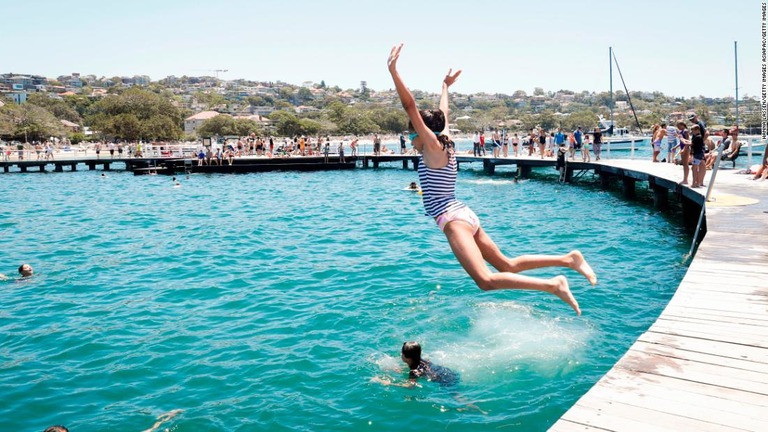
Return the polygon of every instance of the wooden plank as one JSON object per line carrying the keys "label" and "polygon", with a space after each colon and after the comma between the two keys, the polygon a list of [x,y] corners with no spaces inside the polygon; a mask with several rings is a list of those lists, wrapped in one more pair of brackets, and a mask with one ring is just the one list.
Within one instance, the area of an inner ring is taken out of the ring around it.
{"label": "wooden plank", "polygon": [[738,311],[727,311],[715,309],[711,309],[690,307],[683,302],[675,302],[674,304],[670,303],[664,311],[664,317],[672,319],[686,317],[706,320],[710,322],[739,323],[761,326],[768,326],[768,314],[764,314]]}
{"label": "wooden plank", "polygon": [[642,341],[637,341],[631,348],[631,350],[639,352],[667,357],[692,361],[743,370],[758,372],[768,375],[768,364],[764,363],[723,356],[718,354],[704,353],[693,351],[688,351],[657,344],[650,343]]}
{"label": "wooden plank", "polygon": [[654,331],[661,331],[662,328],[671,328],[677,330],[683,330],[700,333],[702,337],[718,340],[717,336],[740,336],[743,338],[749,338],[757,343],[751,345],[762,346],[768,342],[768,334],[763,326],[759,326],[735,323],[726,323],[720,322],[714,323],[710,321],[692,318],[675,318],[664,315],[657,320],[650,328]]}
{"label": "wooden plank", "polygon": [[768,430],[768,419],[763,414],[765,410],[752,406],[747,406],[734,403],[729,404],[721,399],[708,397],[684,392],[667,389],[655,392],[651,386],[644,387],[637,392],[621,391],[590,392],[587,397],[583,398],[577,403],[586,406],[602,406],[609,402],[613,408],[618,403],[637,409],[642,409],[689,419],[694,419],[722,427],[727,426],[744,430]]}
{"label": "wooden plank", "polygon": [[611,432],[614,430],[595,427],[577,423],[566,420],[561,418],[554,424],[552,426],[548,431],[559,432],[574,432],[607,431]]}
{"label": "wooden plank", "polygon": [[641,372],[675,378],[732,389],[745,391],[768,396],[768,374],[731,368],[656,355],[638,352],[630,350],[615,367],[637,372]]}
{"label": "wooden plank", "polygon": [[755,362],[768,363],[768,349],[744,345],[704,339],[658,333],[649,331],[641,335],[638,339],[639,341],[668,346],[675,349],[705,353],[710,354],[716,354],[726,357],[741,359]]}
{"label": "wooden plank", "polygon": [[669,432],[691,431],[714,432],[729,430],[743,430],[722,425],[718,425],[694,419],[674,415],[603,399],[591,397],[586,406],[580,399],[574,407],[579,409],[568,410],[562,418],[572,422],[610,430],[629,432],[646,432],[650,431]]}
{"label": "wooden plank", "polygon": [[654,332],[685,336],[718,341],[754,346],[764,348],[768,348],[768,341],[763,338],[759,341],[754,338],[761,335],[749,334],[741,334],[736,330],[726,330],[714,325],[707,326],[698,324],[693,326],[688,323],[673,322],[661,319],[654,323],[649,330]]}
{"label": "wooden plank", "polygon": [[[742,408],[762,413],[760,418],[764,419],[768,414],[768,396],[740,390],[727,388],[695,382],[683,379],[618,368],[613,368],[600,382],[600,387],[608,389],[614,392],[646,392],[651,393],[655,391],[666,392],[683,392],[698,396],[703,396],[713,401],[717,400],[724,401],[732,412],[739,412]],[[678,404],[687,399],[683,398],[677,400]]]}

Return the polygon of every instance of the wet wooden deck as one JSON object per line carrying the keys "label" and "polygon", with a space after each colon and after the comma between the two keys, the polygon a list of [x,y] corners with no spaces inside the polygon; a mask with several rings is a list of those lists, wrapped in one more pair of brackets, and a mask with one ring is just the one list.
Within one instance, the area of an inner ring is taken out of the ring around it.
{"label": "wet wooden deck", "polygon": [[[755,182],[734,170],[719,170],[710,202],[706,204],[707,233],[677,291],[658,319],[632,346],[607,374],[552,426],[551,431],[717,431],[733,430],[768,431],[768,182]],[[672,181],[679,181],[682,175],[680,167],[643,161],[605,161],[606,166],[647,174]],[[745,201],[742,197],[758,201],[750,205],[731,205]],[[703,196],[707,189],[697,189]]]}

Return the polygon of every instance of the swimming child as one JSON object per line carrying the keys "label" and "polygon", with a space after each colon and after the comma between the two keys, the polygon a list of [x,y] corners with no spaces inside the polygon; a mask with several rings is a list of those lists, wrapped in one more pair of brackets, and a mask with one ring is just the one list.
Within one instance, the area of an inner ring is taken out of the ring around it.
{"label": "swimming child", "polygon": [[422,349],[418,342],[411,341],[403,344],[401,351],[401,359],[409,368],[409,380],[404,383],[396,383],[387,378],[374,377],[371,382],[377,382],[384,385],[391,385],[403,387],[412,387],[417,386],[417,378],[425,378],[429,381],[438,383],[444,386],[453,386],[459,383],[459,375],[448,368],[434,364],[428,360],[421,358]]}
{"label": "swimming child", "polygon": [[[578,303],[571,292],[567,279],[562,275],[547,279],[517,274],[526,270],[554,266],[570,268],[579,272],[593,285],[598,281],[596,275],[578,249],[563,255],[525,255],[514,258],[506,257],[483,229],[475,213],[455,197],[457,166],[453,142],[447,134],[449,103],[448,90],[462,72],[451,73],[451,69],[443,80],[439,110],[419,110],[413,95],[404,83],[397,69],[397,64],[403,44],[392,48],[388,61],[388,68],[403,106],[412,126],[412,143],[415,149],[420,152],[418,171],[426,214],[434,218],[437,224],[444,233],[456,257],[481,290],[514,289],[529,289],[547,292],[555,295],[574,309],[577,314],[581,313]],[[499,271],[493,274],[485,263],[489,263]]]}

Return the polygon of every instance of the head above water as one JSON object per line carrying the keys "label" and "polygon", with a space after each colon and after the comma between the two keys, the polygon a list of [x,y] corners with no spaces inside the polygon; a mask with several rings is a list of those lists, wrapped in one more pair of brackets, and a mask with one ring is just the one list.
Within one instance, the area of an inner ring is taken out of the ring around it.
{"label": "head above water", "polygon": [[55,425],[49,427],[44,430],[44,432],[69,432],[68,428],[64,426],[60,425]]}
{"label": "head above water", "polygon": [[401,356],[402,360],[408,364],[410,368],[414,368],[418,366],[421,361],[421,347],[419,343],[414,341],[410,341],[404,343],[401,350]]}
{"label": "head above water", "polygon": [[28,277],[33,275],[33,268],[28,264],[22,264],[18,269],[18,271],[21,275],[23,277]]}

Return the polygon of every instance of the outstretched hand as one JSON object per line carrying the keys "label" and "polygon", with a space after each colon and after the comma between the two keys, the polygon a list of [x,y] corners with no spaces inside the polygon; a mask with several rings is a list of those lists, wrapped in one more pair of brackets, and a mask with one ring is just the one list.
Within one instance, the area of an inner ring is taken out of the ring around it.
{"label": "outstretched hand", "polygon": [[451,74],[452,70],[450,68],[447,74],[444,79],[444,84],[449,87],[453,84],[461,73],[463,71],[459,70],[457,71],[453,74]]}
{"label": "outstretched hand", "polygon": [[397,45],[392,48],[387,62],[389,71],[393,74],[396,70],[396,63],[399,58],[400,52],[403,46],[402,42],[401,44]]}

